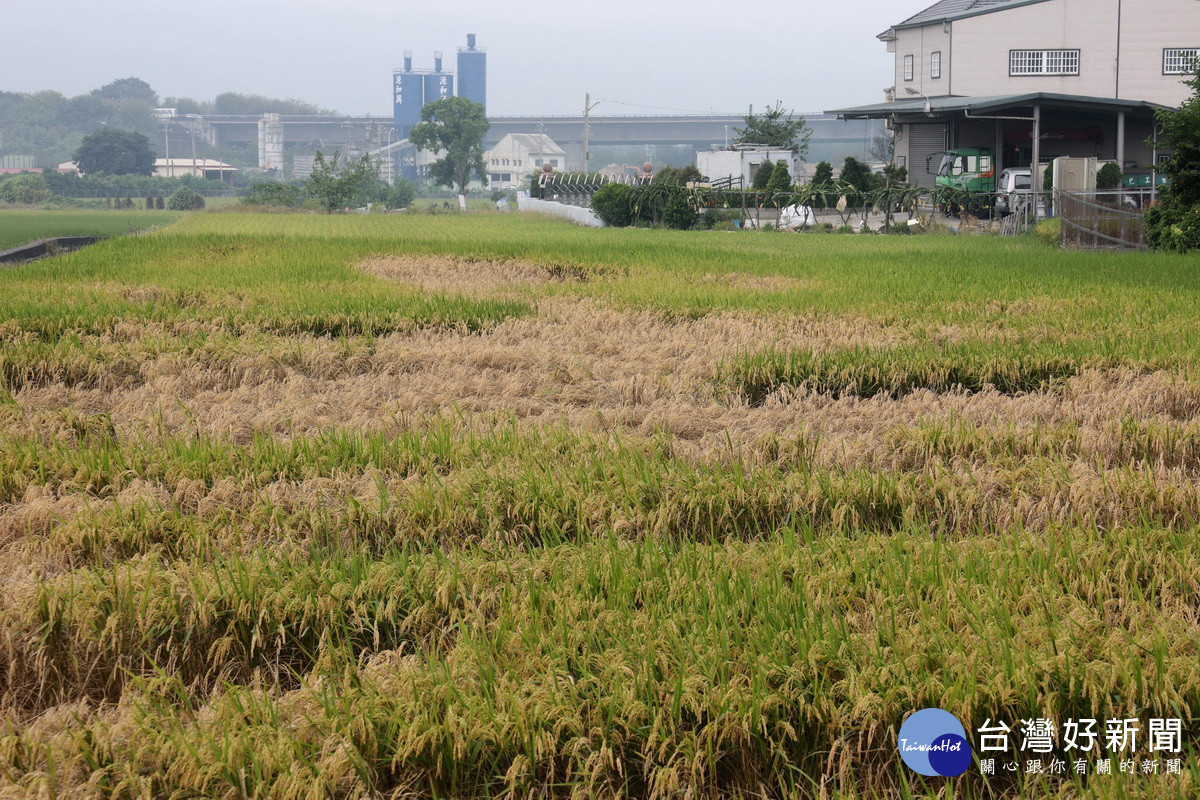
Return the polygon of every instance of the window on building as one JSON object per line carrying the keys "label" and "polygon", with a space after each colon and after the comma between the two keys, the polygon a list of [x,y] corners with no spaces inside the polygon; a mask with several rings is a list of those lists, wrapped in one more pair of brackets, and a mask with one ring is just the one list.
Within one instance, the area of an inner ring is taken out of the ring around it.
{"label": "window on building", "polygon": [[940,51],[933,51],[930,56],[930,75],[931,79],[941,79],[941,57],[942,55]]}
{"label": "window on building", "polygon": [[502,173],[500,176],[500,180],[503,182],[511,182],[512,178],[511,173]]}
{"label": "window on building", "polygon": [[551,159],[549,163],[550,163],[552,167],[557,168],[559,164],[557,159]]}
{"label": "window on building", "polygon": [[501,180],[501,173],[493,172],[490,176],[490,180],[493,182],[497,182]]}
{"label": "window on building", "polygon": [[535,160],[535,166],[540,167],[543,165],[543,159],[539,158]]}
{"label": "window on building", "polygon": [[904,76],[904,81],[912,81],[914,78],[914,55],[906,55],[903,62]]}
{"label": "window on building", "polygon": [[1071,76],[1079,74],[1080,50],[1010,50],[1010,76]]}
{"label": "window on building", "polygon": [[1200,48],[1170,48],[1164,49],[1163,64],[1163,75],[1185,75],[1194,73],[1200,56]]}

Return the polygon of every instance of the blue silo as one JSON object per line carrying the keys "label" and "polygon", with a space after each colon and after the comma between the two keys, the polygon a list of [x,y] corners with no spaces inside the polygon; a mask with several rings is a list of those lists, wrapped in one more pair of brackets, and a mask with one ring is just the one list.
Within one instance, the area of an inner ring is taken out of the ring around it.
{"label": "blue silo", "polygon": [[448,97],[454,96],[454,74],[444,71],[442,53],[437,51],[434,58],[434,71],[424,76],[424,103],[430,103]]}
{"label": "blue silo", "polygon": [[404,55],[404,68],[393,72],[394,124],[399,138],[406,138],[412,126],[421,121],[420,112],[425,101],[424,88],[424,75],[412,69],[412,51],[406,51]]}
{"label": "blue silo", "polygon": [[457,55],[457,74],[459,83],[458,95],[486,106],[486,51],[476,47],[476,34],[468,34],[466,48],[459,48]]}

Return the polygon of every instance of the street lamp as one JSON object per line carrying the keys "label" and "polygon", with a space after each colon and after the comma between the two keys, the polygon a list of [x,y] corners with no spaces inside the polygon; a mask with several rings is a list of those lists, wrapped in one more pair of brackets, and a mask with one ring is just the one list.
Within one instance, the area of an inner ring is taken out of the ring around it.
{"label": "street lamp", "polygon": [[923,97],[925,101],[924,106],[924,113],[928,115],[931,113],[931,102],[928,96],[910,87],[906,87],[905,92],[910,95]]}

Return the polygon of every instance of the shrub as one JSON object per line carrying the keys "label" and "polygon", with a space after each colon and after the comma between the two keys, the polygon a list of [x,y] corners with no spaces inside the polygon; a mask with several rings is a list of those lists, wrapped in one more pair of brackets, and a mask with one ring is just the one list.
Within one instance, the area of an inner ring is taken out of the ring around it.
{"label": "shrub", "polygon": [[412,205],[416,197],[416,191],[412,183],[403,178],[396,178],[394,183],[389,189],[386,201],[389,207],[396,209],[406,208]]}
{"label": "shrub", "polygon": [[1176,110],[1163,110],[1157,113],[1161,127],[1160,142],[1173,153],[1164,168],[1172,184],[1163,194],[1161,205],[1148,210],[1145,217],[1147,240],[1153,248],[1178,252],[1200,249],[1200,74],[1185,82],[1194,89],[1192,96]]}
{"label": "shrub", "polygon": [[709,208],[704,211],[700,221],[705,229],[719,229],[734,230],[732,222],[741,218],[740,211],[729,209],[723,209]]}
{"label": "shrub", "polygon": [[247,205],[297,207],[303,204],[305,196],[299,187],[277,182],[265,182],[250,187],[242,197],[242,202]]}
{"label": "shrub", "polygon": [[1176,202],[1168,202],[1148,209],[1145,215],[1146,237],[1151,247],[1155,249],[1183,253],[1200,248],[1200,205],[1187,206]]}
{"label": "shrub", "polygon": [[1113,162],[1107,162],[1099,171],[1097,175],[1097,189],[1101,191],[1106,191],[1120,188],[1123,180],[1123,173],[1120,166]]}
{"label": "shrub", "polygon": [[690,205],[684,191],[680,190],[672,194],[667,200],[663,212],[663,223],[669,228],[680,230],[690,229],[696,223],[697,215]]}
{"label": "shrub", "polygon": [[0,201],[16,204],[25,204],[30,205],[44,202],[50,195],[50,189],[46,179],[43,175],[36,173],[20,173],[3,178],[0,182]]}
{"label": "shrub", "polygon": [[597,190],[592,196],[591,207],[606,224],[612,227],[628,227],[633,221],[631,202],[632,187],[618,183],[609,183]]}
{"label": "shrub", "polygon": [[163,195],[160,194],[155,196],[155,208],[158,210],[165,210],[165,199]]}
{"label": "shrub", "polygon": [[1038,240],[1050,246],[1059,247],[1061,243],[1061,236],[1062,224],[1061,219],[1056,217],[1039,221],[1036,226],[1034,233]]}
{"label": "shrub", "polygon": [[201,210],[205,208],[205,202],[203,197],[193,190],[185,186],[179,188],[173,192],[166,202],[167,209],[175,211],[188,211]]}

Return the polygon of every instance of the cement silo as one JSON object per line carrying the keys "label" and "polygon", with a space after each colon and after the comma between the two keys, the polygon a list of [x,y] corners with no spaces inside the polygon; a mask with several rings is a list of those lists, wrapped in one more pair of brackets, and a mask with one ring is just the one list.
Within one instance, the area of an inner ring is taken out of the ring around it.
{"label": "cement silo", "polygon": [[454,74],[443,70],[442,52],[436,51],[434,59],[434,70],[424,76],[424,103],[430,103],[445,98],[454,96]]}
{"label": "cement silo", "polygon": [[400,139],[405,138],[412,126],[421,121],[420,111],[425,102],[425,74],[412,69],[412,52],[407,50],[404,54],[404,68],[395,70],[393,74],[394,126]]}
{"label": "cement silo", "polygon": [[486,51],[476,48],[476,34],[468,34],[466,48],[459,48],[457,55],[457,75],[459,83],[458,95],[486,106]]}

